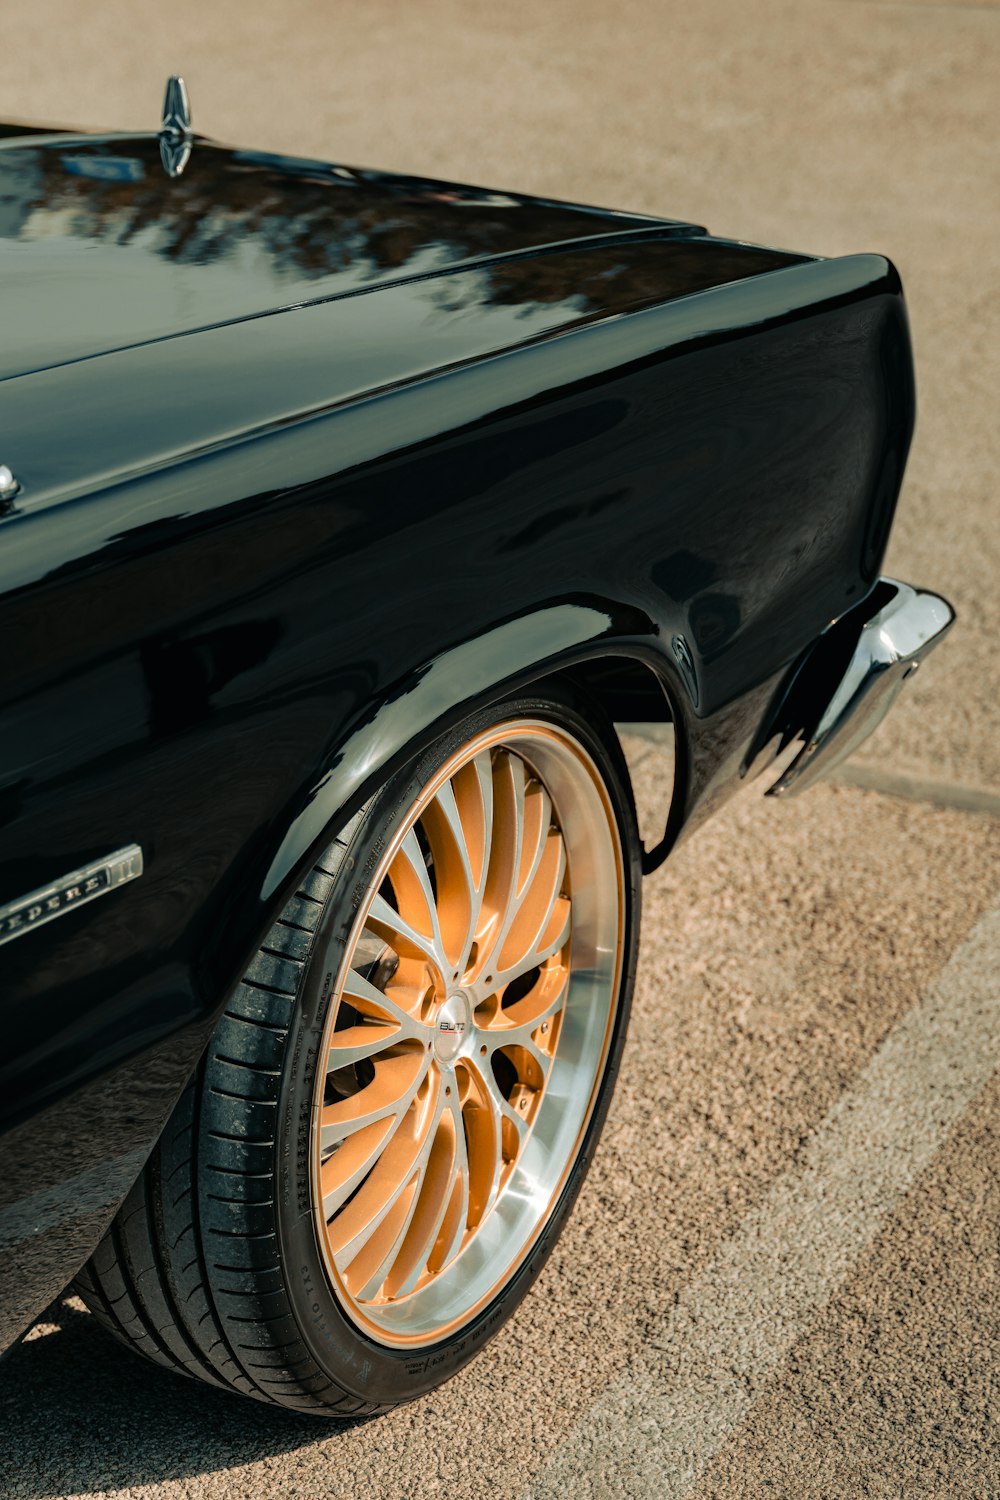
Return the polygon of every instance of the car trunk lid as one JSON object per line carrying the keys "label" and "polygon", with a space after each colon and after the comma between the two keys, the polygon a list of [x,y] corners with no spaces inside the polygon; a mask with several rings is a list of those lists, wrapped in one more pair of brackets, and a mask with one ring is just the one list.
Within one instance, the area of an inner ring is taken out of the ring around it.
{"label": "car trunk lid", "polygon": [[157,136],[7,135],[0,129],[0,379],[310,302],[361,294],[380,286],[580,241],[693,232],[692,225],[448,183],[363,170],[260,152],[229,150],[198,140],[183,176],[172,180],[163,172]]}

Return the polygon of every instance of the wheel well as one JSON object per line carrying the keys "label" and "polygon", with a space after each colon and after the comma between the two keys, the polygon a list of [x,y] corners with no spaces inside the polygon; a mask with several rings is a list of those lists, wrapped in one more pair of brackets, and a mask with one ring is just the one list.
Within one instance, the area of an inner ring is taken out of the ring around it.
{"label": "wheel well", "polygon": [[643,871],[650,871],[660,865],[675,837],[680,815],[680,782],[682,744],[675,731],[675,716],[661,678],[654,668],[632,657],[609,656],[573,664],[552,675],[554,680],[569,681],[598,700],[614,726],[623,750],[630,776],[644,852]]}
{"label": "wheel well", "polygon": [[566,668],[560,675],[572,681],[598,699],[610,719],[616,724],[671,724],[674,718],[670,704],[660,678],[653,668],[633,658],[614,656],[585,661]]}

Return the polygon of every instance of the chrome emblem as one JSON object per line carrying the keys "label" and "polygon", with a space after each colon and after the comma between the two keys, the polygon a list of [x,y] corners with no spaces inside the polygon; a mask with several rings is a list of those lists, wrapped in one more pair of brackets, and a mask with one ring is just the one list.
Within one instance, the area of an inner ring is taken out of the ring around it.
{"label": "chrome emblem", "polygon": [[194,141],[190,105],[186,87],[183,78],[172,74],[167,81],[159,139],[162,165],[169,177],[176,178],[182,174],[190,158]]}
{"label": "chrome emblem", "polygon": [[439,1010],[435,1025],[435,1052],[440,1061],[452,1062],[462,1048],[465,1035],[472,1027],[472,1007],[468,994],[458,990],[449,996]]}
{"label": "chrome emblem", "polygon": [[41,888],[0,908],[0,944],[10,941],[143,874],[143,855],[140,846],[132,844],[86,867],[72,872],[47,887]]}

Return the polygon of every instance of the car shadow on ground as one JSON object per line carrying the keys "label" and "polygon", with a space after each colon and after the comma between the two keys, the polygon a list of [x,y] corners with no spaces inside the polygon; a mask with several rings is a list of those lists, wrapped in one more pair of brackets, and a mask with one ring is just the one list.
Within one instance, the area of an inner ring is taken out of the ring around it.
{"label": "car shadow on ground", "polygon": [[118,1346],[79,1304],[63,1300],[46,1310],[26,1341],[15,1347],[0,1365],[0,1492],[32,1500],[58,1495],[110,1491],[224,1470],[305,1447],[356,1423],[333,1424],[293,1413],[284,1413],[164,1370]]}

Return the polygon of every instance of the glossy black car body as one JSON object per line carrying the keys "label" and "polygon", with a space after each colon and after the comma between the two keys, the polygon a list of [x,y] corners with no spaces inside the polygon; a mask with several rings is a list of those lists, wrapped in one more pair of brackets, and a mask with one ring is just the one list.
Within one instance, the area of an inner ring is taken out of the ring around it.
{"label": "glossy black car body", "polygon": [[138,1172],[262,931],[317,849],[383,778],[476,704],[557,671],[584,678],[619,719],[674,719],[679,755],[669,823],[652,863],[737,786],[785,677],[828,624],[859,607],[875,586],[911,436],[914,398],[906,315],[895,270],[877,255],[824,261],[717,240],[695,226],[197,144],[183,176],[164,175],[157,137],[51,137],[3,126],[0,165],[0,454],[21,486],[0,518],[0,906],[131,842],[144,850],[143,878],[2,948],[0,1252],[5,1266],[0,1345],[14,1339],[87,1257]]}

